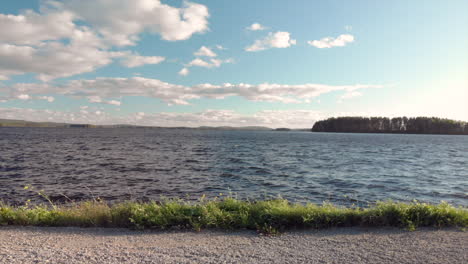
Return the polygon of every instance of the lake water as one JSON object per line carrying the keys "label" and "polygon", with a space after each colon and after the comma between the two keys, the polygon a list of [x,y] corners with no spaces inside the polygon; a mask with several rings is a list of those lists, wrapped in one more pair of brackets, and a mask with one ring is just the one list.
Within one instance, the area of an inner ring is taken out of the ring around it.
{"label": "lake water", "polygon": [[321,203],[327,201],[343,205],[357,204],[361,205],[378,200],[410,201],[414,199],[435,203],[443,200],[457,205],[468,206],[468,136],[366,134],[343,134],[299,132],[251,131],[204,131],[188,129],[146,129],[141,128],[105,129],[4,128],[0,128],[0,200],[15,204],[23,202],[28,199],[41,200],[32,190],[24,190],[24,186],[31,185],[37,190],[43,189],[53,200],[65,200],[64,195],[73,200],[89,199],[96,195],[108,201],[132,199],[143,200],[154,199],[159,200],[162,196],[195,199],[204,194],[210,197],[231,192],[239,198],[262,198],[280,195],[293,201]]}

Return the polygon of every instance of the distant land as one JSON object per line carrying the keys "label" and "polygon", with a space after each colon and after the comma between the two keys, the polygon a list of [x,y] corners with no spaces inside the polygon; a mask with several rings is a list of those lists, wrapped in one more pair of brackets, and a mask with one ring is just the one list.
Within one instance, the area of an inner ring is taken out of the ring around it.
{"label": "distant land", "polygon": [[36,122],[21,120],[4,119],[0,119],[0,127],[40,127],[47,128],[45,127],[54,128],[159,128],[182,129],[188,129],[211,130],[273,130],[272,128],[257,126],[234,127],[228,126],[221,126],[217,127],[211,126],[189,127],[169,127],[147,126],[143,126],[126,124],[104,125],[82,124],[63,123],[47,122]]}
{"label": "distant land", "polygon": [[245,126],[241,127],[227,126],[211,126],[189,127],[180,126],[176,127],[146,126],[126,124],[104,125],[43,122],[37,122],[21,120],[5,119],[0,119],[0,127],[31,127],[54,128],[149,128],[172,129],[220,130],[270,131],[301,131],[324,132],[351,133],[388,133],[411,134],[437,134],[460,135],[468,135],[468,122],[454,120],[434,117],[397,117],[393,118],[381,117],[353,117],[342,117],[330,118],[315,122],[312,129],[306,128],[287,128],[283,127],[274,129],[262,126]]}
{"label": "distant land", "polygon": [[383,117],[340,117],[336,118],[331,118],[316,122],[312,128],[312,132],[330,132],[353,133],[389,133],[412,134],[438,134],[461,135],[468,135],[468,123],[463,121],[459,121],[448,119],[433,117],[412,117],[414,118],[400,117],[391,118]]}
{"label": "distant land", "polygon": [[258,131],[311,131],[308,128],[300,129],[280,128],[276,129],[260,126],[245,126],[241,127],[227,126],[211,126],[189,127],[170,127],[148,126],[142,126],[126,124],[104,125],[82,124],[63,123],[47,122],[36,122],[21,120],[4,119],[0,119],[0,127],[31,127],[54,128],[151,128],[174,129],[186,129],[209,130],[235,130]]}

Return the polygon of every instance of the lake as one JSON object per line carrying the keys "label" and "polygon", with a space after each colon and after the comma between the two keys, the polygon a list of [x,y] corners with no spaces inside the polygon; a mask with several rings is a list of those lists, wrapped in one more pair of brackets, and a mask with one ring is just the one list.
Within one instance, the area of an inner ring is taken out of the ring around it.
{"label": "lake", "polygon": [[[356,204],[364,206],[377,200],[411,201],[415,199],[426,202],[437,203],[443,200],[456,205],[468,206],[468,136],[385,134],[354,134],[264,131],[209,131],[190,129],[122,128],[107,129],[52,128],[0,128],[0,200],[13,204],[22,203],[28,199],[44,201],[35,191],[44,190],[54,201],[79,200],[100,197],[108,201],[161,199],[161,197],[178,197],[194,200],[204,194],[210,198],[221,194],[254,199],[281,196],[292,201],[320,203],[327,201],[342,205]],[[30,184],[34,189],[23,189]]]}

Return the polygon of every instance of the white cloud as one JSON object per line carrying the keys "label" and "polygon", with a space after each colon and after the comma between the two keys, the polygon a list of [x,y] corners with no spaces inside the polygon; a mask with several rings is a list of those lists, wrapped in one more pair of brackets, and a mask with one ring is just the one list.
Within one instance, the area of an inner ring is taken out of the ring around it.
{"label": "white cloud", "polygon": [[202,46],[199,50],[194,53],[195,56],[200,56],[215,57],[218,55],[212,51],[212,50],[205,46]]}
{"label": "white cloud", "polygon": [[231,59],[222,60],[220,59],[209,59],[209,61],[206,61],[202,59],[198,58],[197,58],[193,60],[186,65],[188,67],[192,67],[194,66],[208,68],[216,68],[221,66],[222,64],[227,63],[231,63],[234,61]]}
{"label": "white cloud", "polygon": [[67,77],[82,73],[93,71],[98,68],[107,65],[111,63],[113,58],[122,56],[122,53],[103,51],[95,47],[73,43],[66,45],[59,42],[48,42],[39,47],[21,46],[6,44],[0,44],[0,75],[12,75],[28,73],[36,73],[39,80],[47,81],[62,77]]}
{"label": "white cloud", "polygon": [[107,124],[129,124],[151,126],[169,126],[167,127],[182,126],[194,127],[203,126],[263,126],[275,128],[280,127],[303,128],[311,128],[314,122],[325,117],[324,113],[316,111],[302,110],[266,111],[260,111],[252,115],[243,115],[231,110],[208,110],[196,113],[172,113],[174,112],[150,113],[139,112],[121,116],[115,116],[100,110],[87,111],[83,109],[75,112],[28,109],[20,108],[0,108],[0,118],[13,119],[25,119],[26,116],[28,121],[44,121],[74,123]]}
{"label": "white cloud", "polygon": [[121,102],[116,100],[111,100],[104,103],[106,103],[112,105],[120,106],[121,104]]}
{"label": "white cloud", "polygon": [[[11,75],[30,73],[36,73],[39,79],[45,81],[61,77],[66,77],[94,70],[110,63],[114,57],[119,56],[119,53],[105,51],[99,38],[91,29],[85,26],[78,26],[74,23],[75,15],[70,12],[62,10],[45,10],[43,14],[29,10],[17,15],[6,15],[0,14],[0,24],[2,29],[0,33],[0,76],[5,80]],[[62,40],[67,40],[67,44],[63,44]]]}
{"label": "white cloud", "polygon": [[190,73],[189,72],[188,68],[185,67],[181,69],[178,73],[178,74],[182,76],[186,76]]}
{"label": "white cloud", "polygon": [[18,15],[10,15],[0,14],[0,23],[1,29],[0,38],[0,42],[22,45],[34,45],[39,44],[43,41],[48,40],[57,40],[71,37],[76,29],[74,22],[73,24],[74,15],[69,12],[55,12],[44,15],[39,14],[31,10],[27,10]]}
{"label": "white cloud", "polygon": [[[116,100],[110,100],[106,101],[101,98],[101,96],[93,95],[89,95],[91,96],[87,96],[88,101],[91,103],[99,103],[113,105],[120,106],[121,104],[121,102]],[[83,110],[88,108],[87,106],[85,107],[81,107]]]}
{"label": "white cloud", "polygon": [[197,58],[193,60],[186,65],[189,67],[194,66],[210,68],[213,67],[209,62],[202,60],[204,59]]}
{"label": "white cloud", "polygon": [[346,31],[352,31],[352,26],[351,25],[347,25],[344,27]]}
{"label": "white cloud", "polygon": [[165,59],[164,57],[158,56],[141,56],[137,54],[130,54],[126,56],[125,56],[121,63],[124,66],[131,68],[142,66],[148,64],[158,64],[164,61]]}
{"label": "white cloud", "polygon": [[191,86],[185,86],[168,83],[155,79],[151,79],[139,77],[131,78],[99,78],[92,80],[73,80],[61,85],[55,86],[48,84],[17,84],[4,88],[11,96],[16,98],[19,94],[58,94],[73,97],[82,98],[86,98],[93,103],[101,103],[116,97],[131,96],[142,96],[161,99],[169,104],[188,104],[188,101],[199,98],[221,99],[234,96],[238,96],[251,101],[261,101],[291,103],[300,103],[327,93],[338,91],[349,93],[364,89],[373,88],[380,88],[384,86],[380,85],[363,85],[359,84],[351,85],[338,85],[338,86],[319,84],[301,84],[297,85],[264,83],[262,84],[232,84],[228,83],[217,85],[207,83]]}
{"label": "white cloud", "polygon": [[87,97],[89,102],[92,103],[102,103],[103,101],[100,96],[92,95]]}
{"label": "white cloud", "polygon": [[[415,108],[399,109],[396,113],[394,108],[387,111],[380,111],[377,109],[373,109],[363,112],[327,112],[308,110],[266,110],[257,112],[251,115],[244,115],[232,110],[206,110],[201,112],[191,113],[180,113],[172,112],[150,113],[138,112],[125,115],[114,115],[101,110],[82,109],[75,111],[58,111],[37,109],[17,108],[4,108],[0,107],[0,118],[9,119],[16,119],[32,121],[43,121],[73,123],[106,124],[129,124],[151,126],[166,126],[173,127],[186,126],[190,127],[207,126],[264,126],[274,128],[282,127],[299,128],[311,128],[315,121],[324,119],[329,117],[350,116],[387,116],[391,117],[400,116],[406,116],[410,117],[421,116],[434,116],[464,120],[466,120],[466,112],[459,116],[444,111],[440,112],[438,108]],[[432,109],[429,114],[426,109]]]}
{"label": "white cloud", "polygon": [[319,40],[307,41],[308,44],[317,48],[325,48],[340,47],[345,46],[349,43],[353,42],[354,40],[354,36],[349,34],[343,34],[335,38],[329,37],[323,38]]}
{"label": "white cloud", "polygon": [[23,100],[27,100],[32,99],[30,98],[32,97],[27,94],[19,94],[17,97],[17,99]]}
{"label": "white cloud", "polygon": [[262,39],[256,40],[252,45],[245,48],[245,50],[250,52],[259,51],[271,48],[287,48],[291,46],[296,44],[296,40],[290,38],[290,33],[288,32],[278,32],[274,33],[269,33],[268,36]]}
{"label": "white cloud", "polygon": [[141,120],[145,115],[145,113],[143,112],[139,112],[135,114],[135,119],[137,120]]}
{"label": "white cloud", "polygon": [[37,78],[43,81],[49,81],[57,78],[68,77],[93,71],[111,63],[117,58],[121,58],[121,64],[127,67],[137,67],[146,64],[158,64],[165,58],[157,56],[142,56],[126,51],[115,52],[114,46],[122,46],[135,45],[139,38],[139,34],[145,32],[159,34],[166,40],[172,41],[189,39],[193,34],[205,32],[208,28],[208,21],[209,13],[206,6],[186,1],[180,8],[170,6],[162,3],[158,0],[112,0],[67,0],[61,1],[45,0],[41,2],[39,13],[31,10],[27,10],[17,15],[0,14],[0,80],[8,80],[10,76],[28,73],[36,74]]}
{"label": "white cloud", "polygon": [[184,1],[183,6],[179,8],[164,4],[157,0],[134,0],[130,1],[126,0],[65,0],[63,4],[58,6],[64,9],[74,13],[82,19],[89,23],[103,35],[105,39],[114,45],[122,46],[133,45],[138,41],[138,35],[145,31],[160,34],[163,39],[171,41],[185,40],[197,33],[203,33],[208,30],[208,22],[209,12],[206,6],[188,1]]}
{"label": "white cloud", "polygon": [[342,99],[348,99],[356,97],[359,97],[363,95],[361,92],[355,91],[351,91],[349,92],[348,92],[344,94],[339,98]]}
{"label": "white cloud", "polygon": [[37,99],[44,100],[45,100],[51,103],[55,101],[55,98],[51,96],[38,96]]}
{"label": "white cloud", "polygon": [[[184,65],[185,67],[177,73],[180,74],[178,75],[185,76],[189,74],[189,70],[188,68],[196,66],[196,67],[213,68],[217,68],[226,63],[232,63],[235,61],[232,59],[222,59],[214,58],[218,55],[209,48],[205,46],[202,46],[198,51],[194,52],[195,57],[196,56],[203,57],[201,56],[207,57],[211,57],[209,58],[196,58]],[[226,49],[220,45],[216,45],[215,47],[219,50]]]}
{"label": "white cloud", "polygon": [[36,96],[34,97],[28,94],[22,93],[20,92],[22,91],[18,91],[18,93],[12,96],[8,97],[0,97],[0,101],[2,102],[6,102],[13,99],[25,100],[31,100],[35,99],[40,100],[45,100],[51,103],[55,101],[55,98],[51,96]]}
{"label": "white cloud", "polygon": [[248,29],[246,30],[256,31],[265,30],[266,28],[262,25],[258,23],[254,23],[245,29]]}

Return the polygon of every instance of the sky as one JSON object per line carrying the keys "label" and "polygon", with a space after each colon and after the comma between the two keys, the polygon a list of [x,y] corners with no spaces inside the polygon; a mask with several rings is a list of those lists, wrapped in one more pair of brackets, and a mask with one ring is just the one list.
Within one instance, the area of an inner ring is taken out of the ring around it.
{"label": "sky", "polygon": [[24,0],[20,1],[3,1],[0,7],[0,118],[57,122],[103,124],[127,124],[157,126],[254,126],[310,128],[316,120],[339,116],[432,116],[468,121],[468,1],[464,0],[402,0],[384,1],[362,0],[351,1],[267,0],[238,0],[234,1],[204,0],[185,1],[173,0]]}

